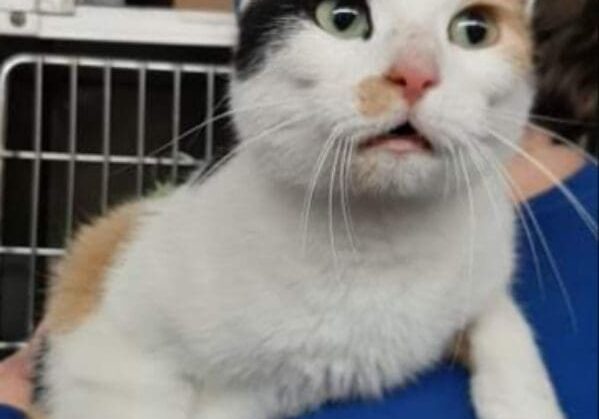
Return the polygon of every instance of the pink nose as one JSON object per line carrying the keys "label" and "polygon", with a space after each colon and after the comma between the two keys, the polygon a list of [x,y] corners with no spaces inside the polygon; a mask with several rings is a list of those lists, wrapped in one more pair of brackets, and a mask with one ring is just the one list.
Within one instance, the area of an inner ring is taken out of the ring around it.
{"label": "pink nose", "polygon": [[391,71],[387,74],[387,78],[392,82],[399,86],[402,90],[405,98],[410,105],[414,104],[418,101],[431,89],[438,85],[440,81],[438,71],[434,65],[428,65],[416,66],[403,63],[392,67]]}

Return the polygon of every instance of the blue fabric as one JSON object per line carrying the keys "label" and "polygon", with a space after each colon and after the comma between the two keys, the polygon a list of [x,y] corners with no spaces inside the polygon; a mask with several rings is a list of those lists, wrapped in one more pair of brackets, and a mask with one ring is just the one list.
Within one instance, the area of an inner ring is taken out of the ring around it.
{"label": "blue fabric", "polygon": [[0,419],[25,419],[25,418],[24,414],[20,411],[8,406],[2,405],[0,405]]}
{"label": "blue fabric", "polygon": [[[555,258],[565,289],[561,288],[551,269],[538,237],[534,243],[541,259],[542,285],[538,279],[532,254],[522,227],[519,250],[520,259],[515,294],[534,329],[561,402],[569,418],[582,419],[597,419],[598,335],[597,241],[561,192],[555,189],[532,200],[530,204]],[[351,402],[326,406],[317,412],[302,416],[302,419],[475,419],[469,400],[468,379],[466,372],[457,366],[445,365],[423,376],[415,384],[388,394],[382,401],[368,402]],[[598,173],[596,166],[588,166],[565,182],[596,220],[597,216]],[[574,310],[574,316],[569,314],[565,294],[566,290]]]}

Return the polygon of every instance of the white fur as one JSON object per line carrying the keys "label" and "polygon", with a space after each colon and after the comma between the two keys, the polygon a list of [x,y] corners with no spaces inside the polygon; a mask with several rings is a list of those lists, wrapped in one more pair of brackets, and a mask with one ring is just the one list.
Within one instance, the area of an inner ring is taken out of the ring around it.
{"label": "white fur", "polygon": [[[519,138],[532,97],[531,81],[495,49],[477,52],[460,50],[445,39],[448,20],[460,10],[458,0],[397,1],[373,0],[374,37],[368,41],[339,41],[308,23],[279,49],[271,51],[266,67],[247,81],[236,81],[232,89],[234,109],[256,109],[236,114],[236,126],[248,145],[226,166],[200,186],[185,186],[169,197],[146,202],[136,235],[110,272],[103,304],[84,326],[66,336],[51,336],[50,419],[209,419],[280,419],[346,396],[380,396],[384,390],[406,383],[440,360],[459,330],[474,322],[472,340],[476,372],[473,392],[480,419],[556,419],[563,418],[526,325],[507,296],[513,265],[513,213],[501,183],[486,166],[484,183],[475,165],[467,164],[459,182],[451,181],[450,148],[470,157],[473,142],[499,158],[509,154],[480,127],[487,124],[514,143]],[[352,209],[358,253],[353,253],[338,206],[330,209],[332,158],[326,159],[310,213],[307,246],[303,248],[302,207],[322,147],[335,124],[356,142],[405,120],[409,110],[400,100],[389,113],[371,121],[356,110],[355,87],[366,77],[383,74],[393,62],[415,49],[436,58],[443,83],[420,102],[410,115],[439,151],[433,156],[391,157],[381,152],[356,153],[352,166]],[[251,144],[252,139],[288,120],[289,125]],[[518,116],[510,124],[495,114],[507,111]],[[376,170],[368,176],[363,173],[374,161]],[[442,194],[447,179],[451,193]],[[530,386],[524,396],[521,382]]]}
{"label": "white fur", "polygon": [[484,418],[519,419],[535,418],[552,419],[562,419],[563,415],[560,410],[548,376],[542,363],[540,355],[528,326],[514,303],[508,295],[498,297],[480,317],[474,327],[471,337],[473,350],[471,355],[476,366],[473,378],[473,399],[480,416]]}

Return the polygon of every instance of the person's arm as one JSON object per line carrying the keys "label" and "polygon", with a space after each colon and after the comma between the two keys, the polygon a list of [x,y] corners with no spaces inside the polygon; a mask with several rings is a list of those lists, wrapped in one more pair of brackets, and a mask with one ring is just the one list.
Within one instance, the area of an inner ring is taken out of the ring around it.
{"label": "person's arm", "polygon": [[25,348],[10,358],[0,363],[0,419],[25,419],[25,411],[29,408],[31,400],[31,384],[30,380],[31,372],[31,356],[29,348]]}

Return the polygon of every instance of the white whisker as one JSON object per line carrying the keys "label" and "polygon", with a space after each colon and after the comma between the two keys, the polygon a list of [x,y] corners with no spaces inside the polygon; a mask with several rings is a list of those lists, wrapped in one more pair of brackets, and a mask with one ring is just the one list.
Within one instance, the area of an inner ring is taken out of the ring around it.
{"label": "white whisker", "polygon": [[468,203],[470,218],[470,232],[468,266],[468,289],[471,289],[474,271],[474,258],[475,236],[477,227],[477,223],[473,193],[473,188],[472,181],[469,174],[464,156],[462,152],[458,149],[458,157],[462,171],[466,184],[466,188]]}
{"label": "white whisker", "polygon": [[352,141],[347,138],[344,142],[344,151],[342,157],[341,167],[339,179],[340,181],[340,188],[342,215],[344,221],[346,232],[350,246],[354,255],[357,255],[357,249],[355,243],[355,233],[353,227],[353,221],[351,215],[351,203],[348,195],[348,186],[351,168],[348,164],[349,164],[351,157],[350,153],[353,153]]}
{"label": "white whisker", "polygon": [[459,153],[459,149],[452,144],[451,144],[449,149],[452,163],[453,172],[455,180],[455,185],[456,191],[461,190],[463,186],[462,183],[463,179],[462,179],[458,165],[458,159],[457,154]]}
{"label": "white whisker", "polygon": [[[469,247],[470,253],[468,261],[468,290],[467,294],[469,294],[472,286],[473,266],[473,251],[474,247],[473,243],[474,237],[473,238],[474,230],[472,226],[474,219],[474,206],[470,188],[469,187],[469,182],[467,182],[467,194],[469,202],[470,214],[470,231],[471,229],[470,240],[471,244]],[[465,174],[467,172],[463,162],[463,158],[460,150],[452,145],[449,149],[450,155],[450,159],[456,178],[456,190],[459,192],[461,188],[461,181],[459,178],[459,170],[457,166],[459,162]],[[456,363],[458,355],[461,351],[465,339],[467,320],[466,314],[462,314],[463,319],[461,321],[462,325],[454,346],[454,351],[453,362]],[[463,312],[467,313],[468,309]],[[466,306],[469,303],[465,303]]]}
{"label": "white whisker", "polygon": [[[582,146],[574,141],[554,131],[536,124],[529,120],[526,125],[533,130],[541,133],[558,140],[574,152],[585,158],[589,162],[595,165],[599,165],[598,159],[594,156]],[[495,113],[494,115],[509,121],[517,121],[516,116],[513,117],[506,113]],[[560,120],[556,118],[552,118],[548,120]]]}
{"label": "white whisker", "polygon": [[[543,280],[539,254],[538,254],[531,228],[522,209],[519,205],[514,204],[514,208],[516,212],[517,218],[521,221],[527,242],[530,249],[539,288],[542,298],[545,298],[546,292]],[[494,172],[498,178],[505,186],[506,192],[512,195],[512,201],[514,202],[518,201],[514,195],[512,189],[506,182],[501,172],[499,172],[496,166],[502,164],[498,160],[491,155],[484,152],[481,146],[475,147],[473,149],[489,166]],[[494,202],[489,189],[487,180],[485,176],[483,176],[483,181],[484,181],[489,194],[489,198]],[[494,206],[495,211],[498,211],[496,203]]]}
{"label": "white whisker", "polygon": [[598,165],[598,159],[594,156],[583,147],[575,142],[551,130],[542,127],[538,125],[531,122],[526,123],[530,128],[534,130],[542,133],[554,138],[560,141],[565,144],[565,146],[571,149],[578,154],[579,154],[594,165]]}
{"label": "white whisker", "polygon": [[210,124],[237,114],[266,109],[280,106],[284,104],[293,103],[290,101],[283,101],[270,104],[264,104],[238,108],[224,112],[207,119],[185,131],[176,137],[171,139],[163,145],[149,153],[148,156],[154,156],[167,149],[177,142],[191,135],[200,131],[205,128]]}
{"label": "white whisker", "polygon": [[280,130],[306,119],[311,114],[307,113],[295,119],[287,120],[267,129],[259,134],[243,141],[235,147],[215,164],[206,171],[199,171],[189,177],[189,178],[185,185],[196,185],[202,182],[213,174],[225,164],[240,151],[264,139],[268,136]]}
{"label": "white whisker", "polygon": [[[566,125],[584,127],[595,127],[599,126],[599,121],[586,121],[578,119],[568,118],[563,118],[533,113],[529,113],[528,115],[530,119],[541,121],[551,122],[558,123]],[[502,115],[509,116],[520,119],[521,115],[512,112],[503,111],[495,113]]]}
{"label": "white whisker", "polygon": [[578,322],[575,310],[568,290],[566,284],[560,271],[557,262],[549,245],[547,239],[535,214],[530,205],[524,198],[524,194],[516,182],[503,166],[499,165],[495,167],[502,172],[504,178],[509,184],[514,191],[521,199],[522,207],[530,219],[539,240],[548,260],[551,270],[560,290],[570,318],[574,332],[578,331]]}
{"label": "white whisker", "polygon": [[598,229],[596,221],[594,219],[572,192],[568,189],[560,179],[535,158],[520,147],[512,143],[504,138],[499,134],[487,127],[488,132],[497,140],[504,145],[523,157],[539,170],[543,175],[547,177],[566,198],[570,203],[596,239],[598,239]]}
{"label": "white whisker", "polygon": [[343,140],[337,140],[333,161],[331,168],[329,185],[328,196],[328,216],[329,240],[336,274],[340,277],[339,264],[339,257],[337,252],[335,234],[334,214],[335,210],[334,204],[335,184],[337,172],[337,167],[339,163],[340,159],[341,150],[344,144]]}
{"label": "white whisker", "polygon": [[338,135],[339,125],[334,127],[330,135],[324,143],[319,156],[315,165],[315,169],[310,183],[307,189],[302,214],[302,251],[305,253],[307,249],[309,229],[309,223],[312,206],[312,204],[320,175],[325,164],[328,156],[334,145]]}

